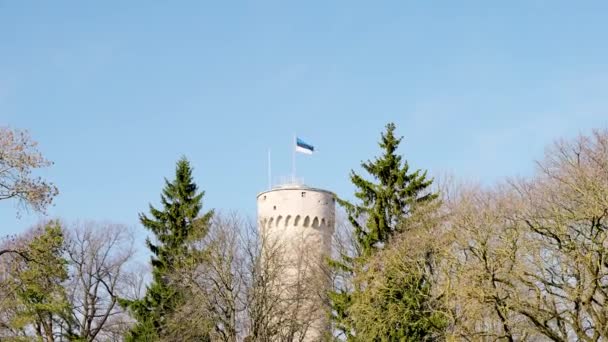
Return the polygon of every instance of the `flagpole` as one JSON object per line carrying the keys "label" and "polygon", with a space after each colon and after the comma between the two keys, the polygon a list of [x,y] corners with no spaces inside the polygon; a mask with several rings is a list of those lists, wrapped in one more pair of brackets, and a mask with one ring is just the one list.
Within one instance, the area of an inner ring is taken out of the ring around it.
{"label": "flagpole", "polygon": [[296,142],[297,136],[294,132],[293,144],[292,149],[292,183],[295,183],[296,173],[296,148],[297,140]]}
{"label": "flagpole", "polygon": [[271,150],[269,147],[268,152],[268,189],[270,190],[272,189],[271,166]]}

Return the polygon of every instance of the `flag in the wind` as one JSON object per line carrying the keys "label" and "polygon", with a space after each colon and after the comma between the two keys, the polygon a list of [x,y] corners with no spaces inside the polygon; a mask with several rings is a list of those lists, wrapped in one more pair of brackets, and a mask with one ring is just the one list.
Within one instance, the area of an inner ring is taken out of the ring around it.
{"label": "flag in the wind", "polygon": [[314,151],[314,147],[311,145],[305,142],[299,138],[296,138],[296,146],[295,148],[296,152],[299,152],[307,154],[312,154]]}

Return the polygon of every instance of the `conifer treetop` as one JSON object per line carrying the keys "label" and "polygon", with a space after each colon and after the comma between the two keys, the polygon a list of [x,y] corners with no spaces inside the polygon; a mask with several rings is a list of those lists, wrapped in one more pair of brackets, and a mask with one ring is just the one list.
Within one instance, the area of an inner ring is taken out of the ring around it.
{"label": "conifer treetop", "polygon": [[[417,204],[435,199],[438,194],[431,193],[429,189],[433,179],[427,179],[427,171],[417,170],[409,174],[409,163],[396,152],[404,137],[395,137],[396,125],[390,122],[381,136],[379,146],[382,152],[380,156],[361,164],[362,168],[372,177],[371,181],[352,170],[350,177],[352,182],[356,187],[355,197],[360,201],[357,205],[340,199],[340,204],[344,206],[349,216],[349,220],[354,227],[357,238],[365,254],[369,253],[380,244],[386,243],[393,234],[401,229],[402,222],[409,215],[413,206]],[[365,217],[365,223],[361,225],[361,218]]]}
{"label": "conifer treetop", "polygon": [[128,307],[138,322],[126,337],[127,341],[149,340],[153,341],[161,338],[165,329],[166,319],[184,300],[187,294],[182,293],[172,284],[168,281],[170,272],[181,265],[188,262],[195,251],[190,247],[192,241],[203,238],[206,234],[213,211],[209,211],[201,215],[202,203],[204,191],[199,191],[197,186],[192,177],[192,168],[186,158],[182,157],[176,164],[175,179],[171,181],[165,179],[165,185],[161,193],[161,208],[158,209],[151,205],[149,207],[149,215],[142,213],[139,216],[141,224],[154,234],[154,239],[147,238],[146,243],[152,254],[151,260],[153,280],[147,289],[146,295],[141,300],[129,301],[122,300],[121,305]]}

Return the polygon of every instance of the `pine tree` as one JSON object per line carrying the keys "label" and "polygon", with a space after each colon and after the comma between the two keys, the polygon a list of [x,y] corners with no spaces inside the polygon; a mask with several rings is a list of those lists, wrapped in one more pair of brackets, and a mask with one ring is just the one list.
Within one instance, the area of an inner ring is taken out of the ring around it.
{"label": "pine tree", "polygon": [[197,186],[192,179],[192,169],[187,159],[183,158],[177,162],[175,178],[171,183],[165,179],[165,186],[161,195],[162,210],[157,209],[150,205],[150,215],[140,214],[140,221],[144,227],[154,234],[155,240],[147,239],[146,243],[152,254],[151,262],[153,279],[142,299],[133,301],[121,300],[122,305],[128,307],[138,322],[126,337],[126,341],[153,341],[158,340],[162,337],[168,317],[183,301],[186,294],[168,280],[171,271],[187,262],[191,251],[188,246],[190,242],[203,237],[206,233],[213,211],[200,215],[204,191],[198,192]]}
{"label": "pine tree", "polygon": [[[402,156],[397,154],[397,150],[402,140],[394,135],[395,127],[394,123],[388,123],[379,143],[382,153],[380,157],[361,163],[362,168],[374,179],[368,180],[351,170],[350,178],[356,189],[355,195],[359,203],[354,204],[340,198],[339,204],[344,208],[353,227],[356,246],[359,255],[343,255],[337,260],[332,260],[330,264],[334,270],[341,272],[352,280],[355,273],[365,270],[366,263],[373,254],[390,242],[392,236],[401,231],[412,210],[418,204],[430,202],[437,198],[437,194],[431,192],[429,188],[432,183],[432,179],[427,179],[426,171],[417,170],[410,173],[408,161],[402,161]],[[353,296],[353,292],[365,290],[354,284],[354,291],[342,290],[334,291],[329,294],[332,306],[334,325],[350,340],[357,340],[355,327],[349,314],[349,309],[354,299],[360,295]]]}

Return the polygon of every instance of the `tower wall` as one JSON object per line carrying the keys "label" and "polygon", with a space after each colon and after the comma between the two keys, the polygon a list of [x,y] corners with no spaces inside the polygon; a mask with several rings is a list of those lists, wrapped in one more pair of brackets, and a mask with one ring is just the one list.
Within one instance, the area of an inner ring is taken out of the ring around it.
{"label": "tower wall", "polygon": [[324,190],[304,187],[287,187],[275,189],[259,194],[257,199],[258,211],[258,222],[260,229],[275,238],[288,242],[299,240],[303,235],[315,241],[318,248],[318,253],[330,253],[331,247],[331,236],[334,230],[335,214],[335,197],[333,193]]}
{"label": "tower wall", "polygon": [[284,289],[303,287],[292,285],[299,281],[306,289],[308,295],[311,289],[317,292],[304,302],[299,310],[302,316],[302,320],[312,324],[304,336],[304,341],[319,341],[322,335],[329,331],[329,323],[327,317],[327,309],[321,299],[325,293],[329,284],[328,279],[323,271],[325,263],[325,256],[329,256],[331,252],[331,241],[335,223],[335,195],[329,191],[302,186],[292,186],[288,185],[260,193],[257,198],[258,218],[258,225],[260,232],[269,242],[269,246],[281,246],[287,265],[281,274],[283,287],[280,292],[291,296],[295,294]]}

